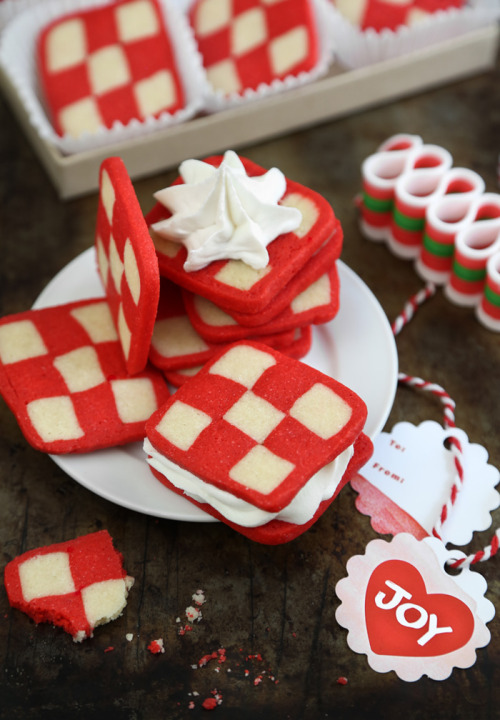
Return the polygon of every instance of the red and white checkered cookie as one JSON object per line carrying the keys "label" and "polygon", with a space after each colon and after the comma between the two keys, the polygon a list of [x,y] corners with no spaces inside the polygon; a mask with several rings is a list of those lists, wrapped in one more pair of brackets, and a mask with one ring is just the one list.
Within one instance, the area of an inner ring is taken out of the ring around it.
{"label": "red and white checkered cookie", "polygon": [[[160,369],[165,373],[202,365],[220,351],[224,341],[210,342],[203,338],[193,326],[186,311],[180,288],[166,278],[162,278],[159,305],[149,355],[151,364]],[[263,339],[265,343],[275,347],[291,344],[294,339],[292,331],[284,331],[270,334]],[[254,336],[253,332],[247,328],[247,334]]]}
{"label": "red and white checkered cookie", "polygon": [[172,282],[166,278],[161,278],[159,305],[149,352],[150,362],[156,367],[164,371],[191,367],[202,364],[212,357],[219,348],[204,340],[193,327],[186,312],[180,288]]}
{"label": "red and white checkered cookie", "polygon": [[334,4],[345,17],[363,30],[370,28],[380,31],[384,29],[396,30],[400,26],[411,26],[436,12],[453,8],[462,8],[467,0],[400,0],[396,2],[392,0],[334,0]]}
{"label": "red and white checkered cookie", "polygon": [[47,106],[58,134],[78,137],[85,132],[92,133],[103,127],[111,128],[116,121],[126,124],[134,118],[141,120],[149,116],[157,116],[164,112],[172,114],[185,105],[184,92],[171,39],[160,6],[156,0],[124,0],[63,16],[53,21],[41,32],[38,43],[38,55],[40,79]]}
{"label": "red and white checkered cookie", "polygon": [[288,505],[298,492],[317,471],[353,444],[361,432],[366,418],[366,405],[355,393],[340,383],[307,365],[261,344],[244,341],[231,346],[206,364],[198,374],[183,385],[146,424],[147,437],[157,452],[203,481],[223,490],[267,512],[276,513]]}
{"label": "red and white checkered cookie", "polygon": [[248,89],[256,89],[261,84],[271,84],[274,80],[309,71],[316,65],[318,58],[318,41],[315,20],[310,0],[197,0],[188,13],[210,85],[216,90],[228,95],[234,93],[238,94]]}
{"label": "red and white checkered cookie", "polygon": [[37,623],[46,622],[61,627],[78,641],[92,636],[95,627],[115,619],[122,614],[133,579],[127,575],[123,567],[121,554],[114,548],[112,539],[107,531],[103,530],[76,539],[31,550],[15,558],[7,564],[4,575],[5,585],[10,605],[24,612]]}
{"label": "red and white checkered cookie", "polygon": [[293,276],[289,283],[274,297],[268,306],[256,313],[247,313],[239,312],[231,308],[224,308],[226,312],[241,325],[256,326],[270,321],[288,307],[294,298],[322,275],[330,270],[340,255],[342,247],[343,235],[342,227],[309,259],[301,270]]}
{"label": "red and white checkered cookie", "polygon": [[146,365],[159,301],[160,279],[156,253],[132,184],[124,164],[119,157],[105,159],[100,168],[100,183],[95,242],[98,267],[121,343],[128,371],[132,374],[142,371]]}
{"label": "red and white checkered cookie", "polygon": [[[332,239],[336,247],[341,248],[342,234],[340,224],[328,202],[317,193],[288,179],[287,188],[280,204],[297,207],[302,211],[302,223],[296,231],[280,235],[268,245],[269,264],[261,270],[255,270],[240,260],[219,260],[196,272],[186,272],[183,267],[187,256],[185,247],[176,242],[162,238],[151,229],[151,225],[170,216],[168,210],[158,202],[147,215],[146,219],[157,251],[160,273],[171,279],[182,287],[207,298],[227,311],[231,309],[243,313],[258,313],[268,306],[277,295],[328,240]],[[246,159],[240,157],[248,175],[262,175],[265,169]],[[222,156],[207,158],[205,162],[218,166],[222,160]]]}
{"label": "red and white checkered cookie", "polygon": [[[273,343],[270,346],[288,356],[294,358],[299,359],[305,356],[311,348],[312,340],[312,333],[310,325],[296,329],[290,333],[283,333],[283,337],[289,336],[289,340],[281,342],[277,340]],[[179,387],[199,372],[204,365],[199,365],[187,368],[181,368],[171,371],[167,370],[164,374],[168,382],[175,387]]]}
{"label": "red and white checkered cookie", "polygon": [[38,450],[51,453],[70,453],[85,452],[142,440],[146,421],[169,395],[168,387],[160,372],[151,367],[131,377],[127,371],[107,301],[101,298],[81,301],[7,316],[0,320],[0,392],[14,414],[26,439]]}
{"label": "red and white checkered cookie", "polygon": [[339,309],[339,285],[337,268],[333,266],[330,272],[324,274],[291,301],[288,307],[277,316],[264,324],[250,328],[239,324],[228,314],[206,298],[183,291],[184,303],[192,326],[203,339],[213,342],[232,342],[255,335],[265,342],[266,334],[280,332],[307,325],[325,323],[334,318]]}

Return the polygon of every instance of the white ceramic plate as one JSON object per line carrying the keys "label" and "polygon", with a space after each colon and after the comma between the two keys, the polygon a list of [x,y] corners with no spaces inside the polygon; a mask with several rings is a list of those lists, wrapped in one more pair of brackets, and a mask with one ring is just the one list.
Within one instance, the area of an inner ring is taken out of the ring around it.
{"label": "white ceramic plate", "polygon": [[[304,361],[349,386],[365,400],[368,408],[368,415],[365,431],[373,439],[383,428],[392,407],[397,386],[398,361],[394,337],[387,319],[378,301],[359,277],[340,261],[338,267],[341,286],[340,311],[334,320],[313,330],[313,346]],[[180,496],[170,491],[154,478],[146,462],[141,442],[86,454],[52,455],[53,460],[72,478],[96,494],[124,507],[153,516],[186,521],[210,522],[215,520]],[[103,289],[97,274],[94,247],[77,257],[57,274],[38,297],[33,307],[40,308],[103,295]]]}

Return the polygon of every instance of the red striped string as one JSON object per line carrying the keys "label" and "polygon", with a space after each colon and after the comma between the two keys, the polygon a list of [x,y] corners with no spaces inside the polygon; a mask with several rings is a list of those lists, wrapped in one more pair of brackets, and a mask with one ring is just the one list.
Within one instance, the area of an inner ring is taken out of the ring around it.
{"label": "red striped string", "polygon": [[411,320],[417,309],[436,293],[436,289],[433,283],[427,283],[424,288],[411,297],[407,302],[399,316],[396,318],[392,324],[392,330],[395,336],[397,336],[404,326]]}
{"label": "red striped string", "polygon": [[[463,451],[460,441],[451,432],[447,437],[453,457],[455,473],[448,501],[444,504],[432,532],[435,537],[441,539],[442,528],[454,505],[464,481],[464,473],[462,461]],[[439,398],[444,408],[444,426],[451,431],[456,428],[455,421],[455,410],[456,404],[446,391],[440,386],[417,377],[398,373],[398,383],[426,391]],[[425,287],[409,299],[400,315],[396,318],[391,327],[395,337],[412,318],[419,307],[434,295],[436,289],[432,283],[428,283]],[[450,559],[447,564],[454,568],[469,566],[476,563],[490,559],[498,552],[500,543],[500,528],[498,528],[493,536],[490,545],[475,553],[468,556],[464,556],[454,560]]]}
{"label": "red striped string", "polygon": [[[453,454],[454,464],[456,472],[454,476],[452,487],[450,492],[450,496],[442,508],[437,521],[432,531],[434,536],[441,539],[442,527],[445,522],[455,503],[464,480],[464,474],[462,462],[462,447],[460,441],[451,434],[446,437],[450,444],[450,450]],[[439,398],[444,407],[444,426],[452,429],[456,427],[454,417],[455,403],[445,390],[437,384],[428,382],[420,378],[399,373],[398,380],[401,384],[405,384],[411,387],[415,387],[430,393]]]}

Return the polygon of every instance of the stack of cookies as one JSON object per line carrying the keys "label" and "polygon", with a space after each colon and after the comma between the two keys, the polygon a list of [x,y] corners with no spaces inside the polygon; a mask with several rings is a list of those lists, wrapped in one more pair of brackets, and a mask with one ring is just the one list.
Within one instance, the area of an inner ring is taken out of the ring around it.
{"label": "stack of cookies", "polygon": [[[349,479],[367,460],[373,447],[363,432],[367,406],[354,392],[297,359],[309,351],[312,325],[329,321],[339,310],[339,287],[336,264],[342,245],[341,226],[328,202],[314,192],[288,179],[276,168],[267,171],[230,151],[223,156],[183,162],[177,182],[156,194],[157,203],[145,218],[122,160],[108,157],[101,166],[95,242],[97,267],[106,296],[8,316],[0,320],[0,392],[11,407],[28,441],[39,450],[52,453],[80,453],[145,439],[145,455],[155,476],[166,485],[254,540],[271,544],[286,542],[307,529],[322,513]],[[180,388],[172,397],[167,382]]]}
{"label": "stack of cookies", "polygon": [[[259,166],[228,151],[223,157],[212,157],[203,162],[191,161],[181,164],[181,176],[171,187],[155,194],[159,202],[146,217],[154,242],[162,278],[159,309],[151,346],[150,361],[165,372],[172,383],[178,385],[183,378],[225,345],[242,339],[254,339],[297,358],[306,355],[311,343],[311,325],[330,321],[339,309],[339,285],[336,264],[342,245],[341,225],[326,200],[312,190],[284,178],[276,168],[266,172]],[[265,246],[259,224],[268,230],[273,226],[275,237]],[[264,196],[264,202],[247,197],[251,185]],[[183,336],[186,342],[184,355],[179,344]],[[273,204],[269,200],[275,192],[281,193]],[[278,190],[270,187],[276,180],[279,173]],[[209,230],[199,227],[207,219]],[[233,241],[233,235],[238,237],[238,247]],[[223,177],[227,187],[222,190]]]}

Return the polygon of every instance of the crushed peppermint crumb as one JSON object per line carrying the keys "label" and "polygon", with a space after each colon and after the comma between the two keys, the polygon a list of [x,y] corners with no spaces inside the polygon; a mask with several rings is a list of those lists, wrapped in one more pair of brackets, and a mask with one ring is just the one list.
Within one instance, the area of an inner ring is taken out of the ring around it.
{"label": "crushed peppermint crumb", "polygon": [[133,640],[134,634],[132,633],[127,633],[126,636],[125,635],[127,641],[130,642]]}
{"label": "crushed peppermint crumb", "polygon": [[114,650],[114,647],[113,646],[109,646],[105,648],[104,651],[106,653],[110,652]]}
{"label": "crushed peppermint crumb", "polygon": [[203,667],[208,664],[210,660],[218,659],[218,663],[220,664],[226,661],[226,652],[224,648],[220,648],[216,651],[214,651],[203,656],[198,662],[198,667]]}
{"label": "crushed peppermint crumb", "polygon": [[206,698],[202,703],[202,707],[207,710],[214,710],[218,705],[222,704],[222,694],[216,689],[211,691],[212,698]]}
{"label": "crushed peppermint crumb", "polygon": [[348,684],[348,680],[347,677],[342,676],[337,679],[337,684],[342,685],[346,685]]}
{"label": "crushed peppermint crumb", "polygon": [[207,710],[213,710],[217,707],[217,702],[215,698],[207,698],[202,702],[202,707]]}
{"label": "crushed peppermint crumb", "polygon": [[201,622],[202,616],[201,610],[192,606],[188,606],[185,611],[186,616],[188,620],[192,622],[195,621]]}
{"label": "crushed peppermint crumb", "polygon": [[[276,686],[279,682],[270,668],[264,669],[261,666],[256,673],[256,663],[264,663],[261,653],[244,654],[243,648],[239,648],[239,652],[243,655],[242,662],[235,661],[235,666],[239,668],[245,678],[249,678],[252,685],[256,687],[264,683],[266,678]],[[227,650],[222,647],[217,650],[207,653],[201,657],[196,665],[191,665],[191,669],[200,669],[211,665],[214,672],[220,672],[220,665],[227,662]],[[213,710],[222,703],[222,694],[216,689],[211,692],[212,697],[207,697],[201,704],[202,708],[206,710]],[[192,698],[189,704],[189,709],[193,709],[197,704]],[[195,690],[187,695],[193,698],[199,695]],[[231,674],[232,668],[228,667],[226,672]],[[244,663],[249,665],[249,667],[241,667]]]}
{"label": "crushed peppermint crumb", "polygon": [[206,599],[204,591],[200,589],[198,589],[194,594],[193,592],[192,598],[193,602],[199,606],[203,605],[206,601]]}
{"label": "crushed peppermint crumb", "polygon": [[[192,598],[194,605],[187,606],[185,610],[185,614],[187,622],[178,629],[178,634],[182,636],[188,632],[192,631],[194,622],[200,622],[202,618],[201,606],[206,602],[205,592],[199,588],[198,590],[192,594]],[[176,619],[176,623],[180,624],[182,619],[178,616]]]}
{"label": "crushed peppermint crumb", "polygon": [[148,646],[148,650],[153,654],[165,653],[164,643],[162,638],[158,638],[158,639],[151,641],[149,645]]}

